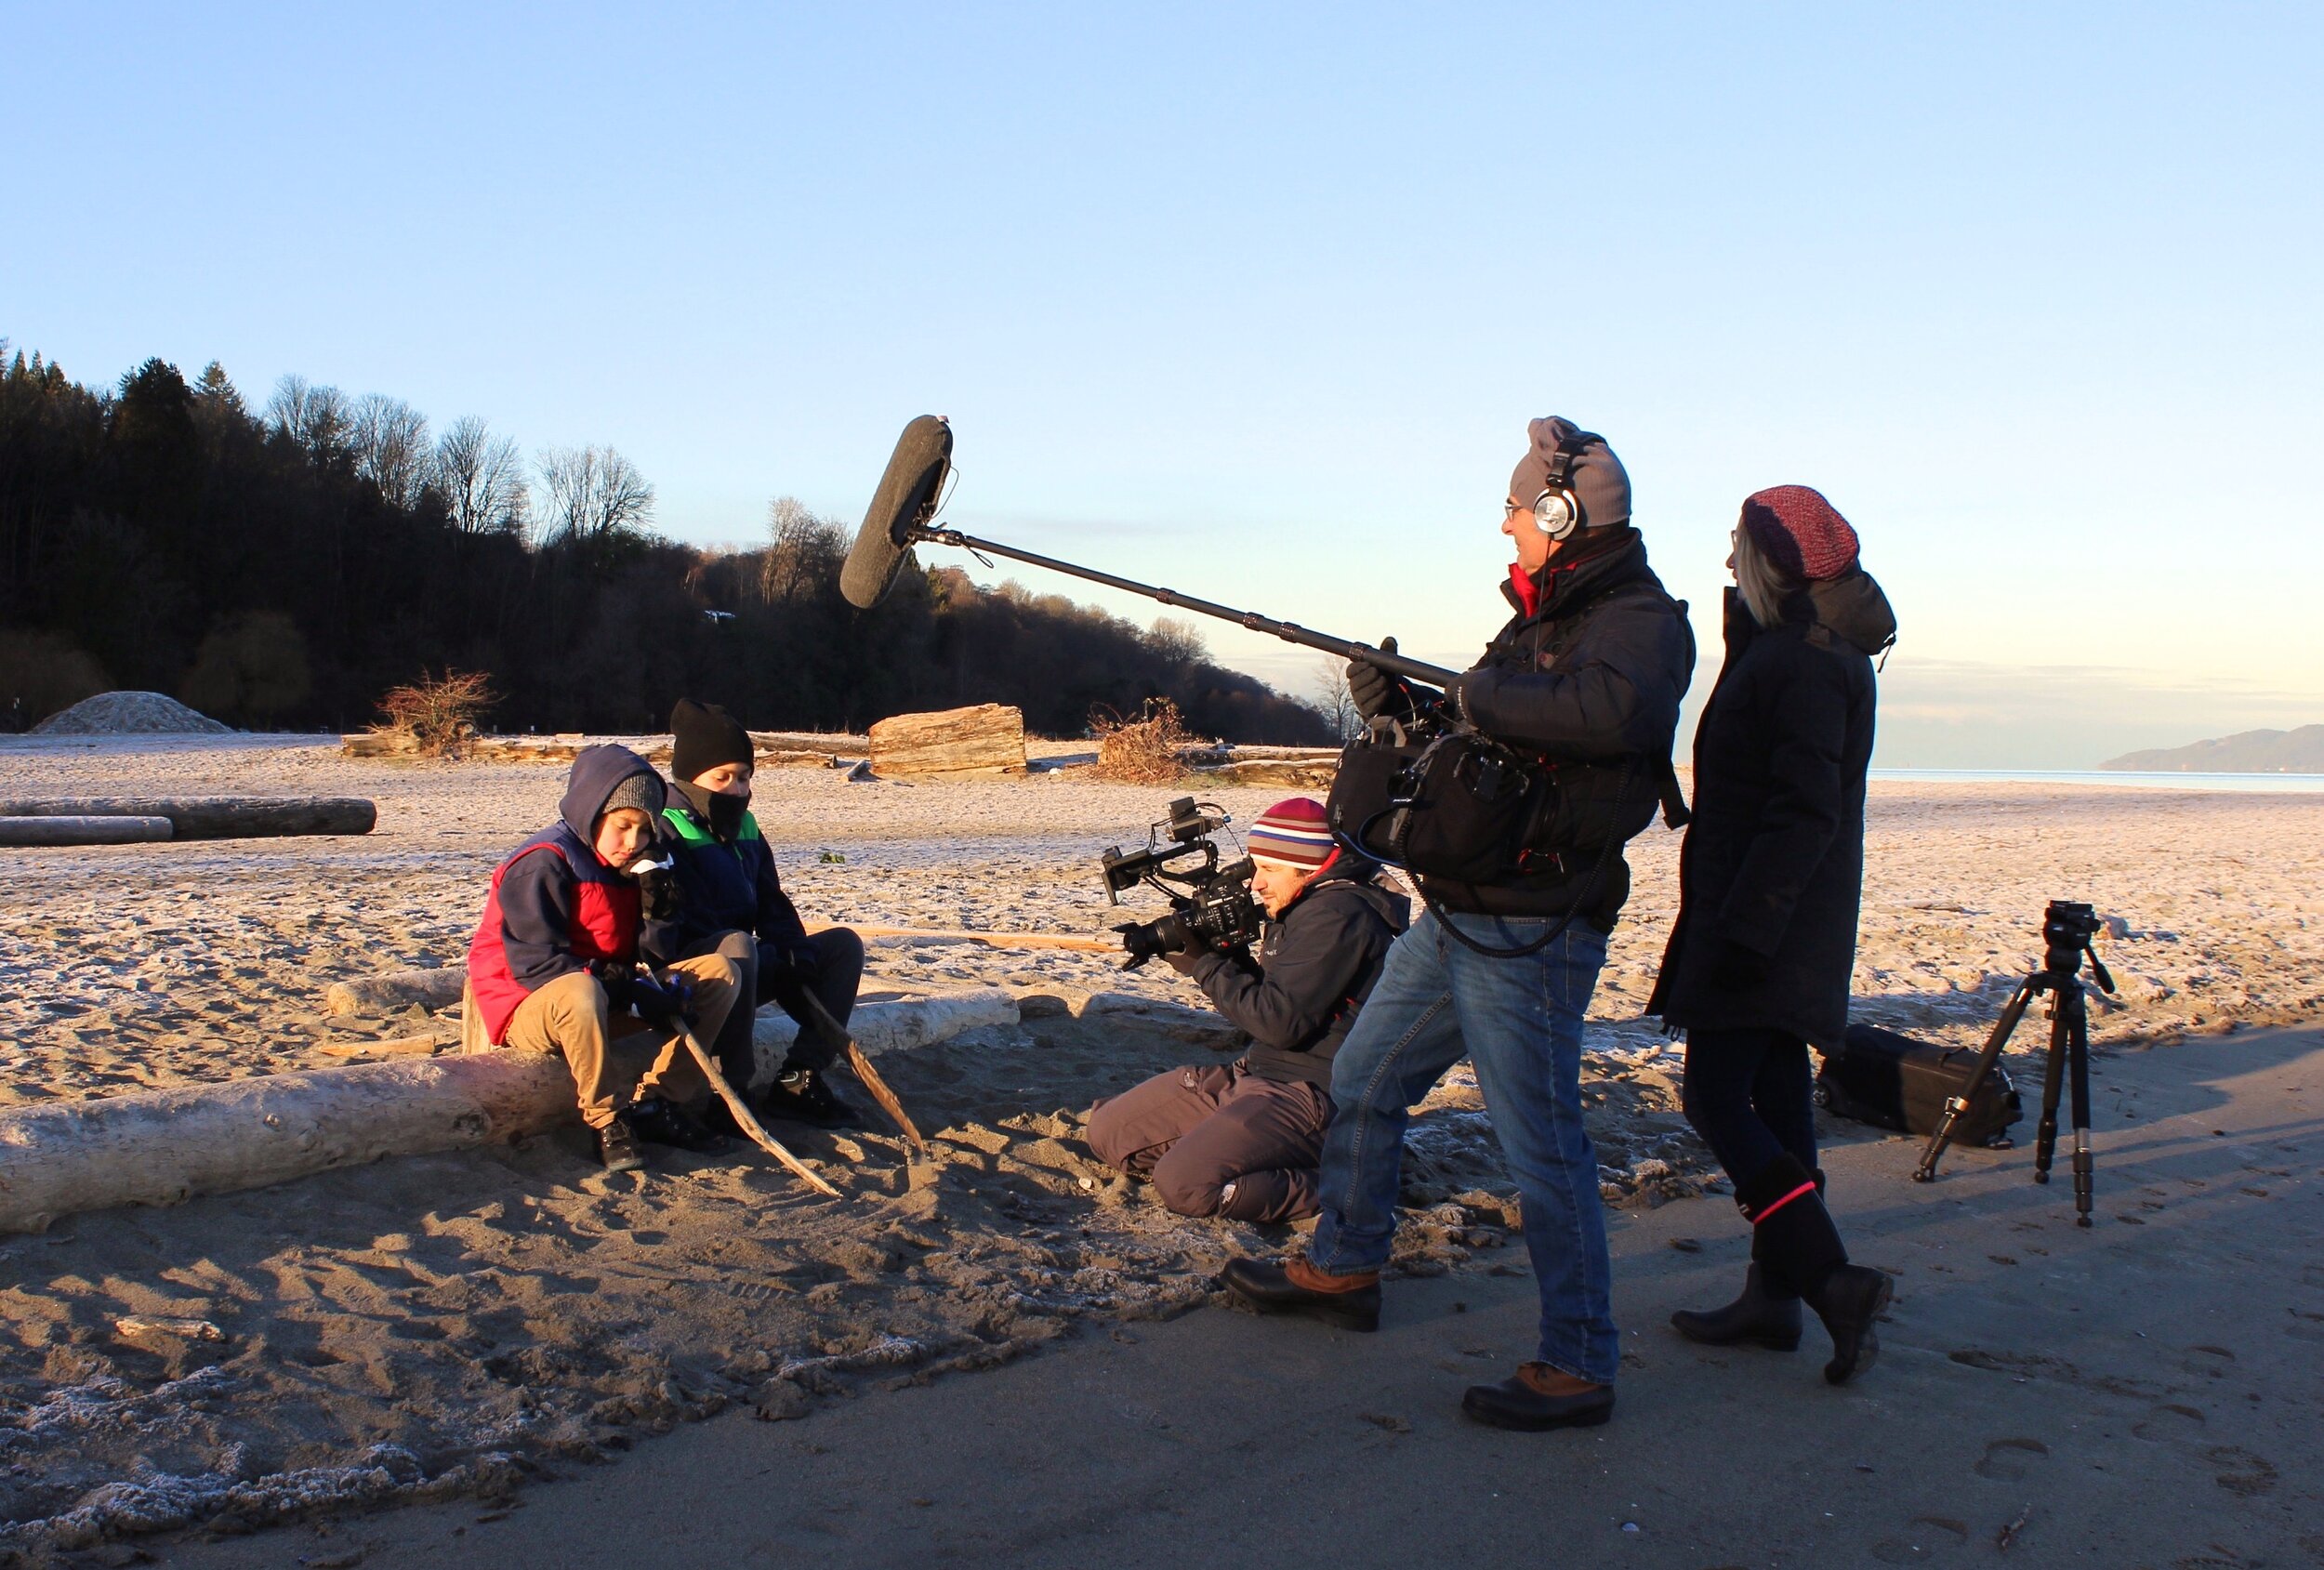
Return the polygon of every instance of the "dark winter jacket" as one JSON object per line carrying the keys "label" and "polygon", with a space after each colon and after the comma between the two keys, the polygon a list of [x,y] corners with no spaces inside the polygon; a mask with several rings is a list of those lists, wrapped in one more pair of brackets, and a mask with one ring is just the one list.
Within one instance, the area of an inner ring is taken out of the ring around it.
{"label": "dark winter jacket", "polygon": [[504,1038],[508,1022],[526,996],[561,976],[600,964],[634,962],[640,924],[638,885],[600,860],[593,847],[595,821],[616,787],[635,773],[654,777],[651,765],[624,747],[603,745],[586,748],[576,757],[560,809],[561,823],[525,840],[495,872],[483,913],[469,952],[469,975],[487,1034],[495,1044]]}
{"label": "dark winter jacket", "polygon": [[677,907],[671,917],[649,921],[643,942],[647,951],[666,960],[688,954],[724,931],[748,932],[763,943],[784,947],[805,943],[804,922],[781,886],[772,851],[751,813],[744,813],[739,832],[731,839],[720,839],[681,789],[672,788],[663,817],[659,848],[672,854],[678,891]]}
{"label": "dark winter jacket", "polygon": [[1312,1083],[1329,1090],[1331,1062],[1379,976],[1388,946],[1409,922],[1409,900],[1380,879],[1377,864],[1342,852],[1286,909],[1263,925],[1258,952],[1200,948],[1171,957],[1171,963],[1196,982],[1222,1014],[1251,1038],[1247,1057],[1251,1073],[1268,1080]]}
{"label": "dark winter jacket", "polygon": [[1837,1046],[1845,1033],[1859,911],[1866,776],[1874,736],[1875,679],[1870,657],[1894,639],[1895,618],[1875,582],[1860,571],[1794,595],[1779,626],[1762,630],[1732,589],[1727,597],[1725,661],[1698,724],[1695,753],[1695,814],[1681,858],[1681,906],[1648,1009],[1673,1028],[1785,1030],[1816,1046]]}
{"label": "dark winter jacket", "polygon": [[[1563,817],[1546,825],[1556,859],[1529,873],[1516,869],[1488,886],[1425,879],[1426,893],[1452,911],[1559,917],[1585,894],[1584,917],[1609,930],[1629,892],[1630,872],[1618,845],[1650,819],[1665,781],[1681,701],[1691,680],[1696,650],[1684,602],[1670,599],[1649,566],[1643,539],[1633,528],[1585,531],[1579,547],[1561,550],[1529,580],[1513,572],[1503,591],[1517,613],[1450,694],[1463,719],[1497,740],[1548,759]],[[1593,890],[1589,883],[1603,851],[1605,864]]]}

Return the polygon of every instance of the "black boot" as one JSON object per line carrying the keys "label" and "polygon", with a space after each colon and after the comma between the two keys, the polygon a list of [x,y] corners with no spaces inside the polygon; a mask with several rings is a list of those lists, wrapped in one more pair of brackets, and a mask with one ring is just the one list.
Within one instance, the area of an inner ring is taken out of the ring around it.
{"label": "black boot", "polygon": [[1333,1277],[1315,1270],[1301,1258],[1285,1265],[1239,1257],[1228,1262],[1221,1273],[1227,1286],[1261,1313],[1304,1313],[1341,1328],[1370,1333],[1379,1328],[1380,1293],[1377,1273]]}
{"label": "black boot", "polygon": [[1738,1185],[1738,1200],[1755,1227],[1754,1248],[1775,1273],[1796,1287],[1830,1333],[1835,1352],[1824,1370],[1826,1380],[1837,1386],[1874,1363],[1878,1350],[1875,1322],[1893,1296],[1893,1282],[1882,1272],[1848,1263],[1844,1247],[1816,1182],[1804,1168],[1787,1154],[1747,1185]]}
{"label": "black boot", "polygon": [[639,1170],[645,1167],[644,1159],[627,1125],[617,1115],[615,1120],[599,1132],[601,1156],[604,1168],[609,1173]]}
{"label": "black boot", "polygon": [[648,1096],[619,1114],[618,1118],[640,1140],[697,1153],[712,1153],[725,1149],[728,1141],[681,1107],[660,1097]]}
{"label": "black boot", "polygon": [[766,1092],[758,1109],[759,1115],[805,1123],[823,1129],[852,1127],[862,1121],[858,1114],[834,1091],[822,1070],[804,1067],[786,1067]]}
{"label": "black boot", "polygon": [[1472,1419],[1496,1427],[1524,1431],[1541,1431],[1560,1428],[1594,1426],[1605,1422],[1614,1408],[1615,1390],[1560,1371],[1542,1362],[1523,1364],[1515,1376],[1495,1383],[1472,1386],[1465,1392],[1461,1410]]}
{"label": "black boot", "polygon": [[1686,1339],[1719,1346],[1748,1344],[1785,1352],[1797,1351],[1802,1332],[1802,1312],[1798,1297],[1773,1292],[1760,1262],[1750,1264],[1741,1295],[1727,1306],[1709,1311],[1680,1310],[1671,1315],[1670,1323]]}

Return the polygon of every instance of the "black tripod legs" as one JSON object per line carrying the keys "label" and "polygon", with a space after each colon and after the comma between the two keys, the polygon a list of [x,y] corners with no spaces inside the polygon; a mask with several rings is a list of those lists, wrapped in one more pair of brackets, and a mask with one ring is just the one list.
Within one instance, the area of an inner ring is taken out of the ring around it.
{"label": "black tripod legs", "polygon": [[2087,1019],[2083,996],[2078,984],[2059,997],[2059,1010],[2070,1058],[2070,1081],[2074,1143],[2072,1161],[2078,1226],[2092,1227],[2094,1187],[2094,1160],[2091,1141],[2090,1077]]}

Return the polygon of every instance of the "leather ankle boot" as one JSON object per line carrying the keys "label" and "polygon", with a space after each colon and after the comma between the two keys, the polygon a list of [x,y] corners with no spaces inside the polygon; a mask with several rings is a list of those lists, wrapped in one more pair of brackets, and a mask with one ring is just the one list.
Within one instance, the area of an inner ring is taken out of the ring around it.
{"label": "leather ankle boot", "polygon": [[1893,1280],[1882,1272],[1862,1265],[1843,1264],[1834,1269],[1806,1299],[1832,1338],[1834,1351],[1823,1372],[1827,1382],[1838,1386],[1874,1364],[1878,1351],[1875,1323],[1893,1297]]}
{"label": "leather ankle boot", "polygon": [[1226,1286],[1260,1313],[1303,1313],[1342,1328],[1371,1333],[1379,1328],[1380,1292],[1377,1272],[1338,1276],[1320,1272],[1300,1257],[1284,1265],[1240,1257],[1228,1262],[1221,1273]]}
{"label": "leather ankle boot", "polygon": [[1685,1339],[1716,1346],[1749,1344],[1780,1352],[1796,1352],[1801,1339],[1802,1318],[1799,1298],[1775,1295],[1768,1288],[1761,1264],[1750,1264],[1741,1295],[1727,1306],[1709,1311],[1680,1310],[1671,1315],[1670,1323]]}
{"label": "leather ankle boot", "polygon": [[1609,1418],[1616,1399],[1613,1386],[1597,1384],[1538,1361],[1523,1364],[1513,1377],[1495,1383],[1469,1387],[1463,1397],[1462,1411],[1473,1419],[1496,1427],[1525,1431],[1540,1431],[1557,1428],[1596,1426]]}

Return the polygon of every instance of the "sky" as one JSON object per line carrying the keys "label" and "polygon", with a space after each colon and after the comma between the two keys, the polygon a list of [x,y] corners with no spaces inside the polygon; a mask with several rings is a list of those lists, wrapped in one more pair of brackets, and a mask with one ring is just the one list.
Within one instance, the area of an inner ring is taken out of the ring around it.
{"label": "sky", "polygon": [[[1605,434],[1627,465],[1653,561],[1693,609],[1710,685],[1728,534],[1742,496],[1770,483],[1815,484],[1855,523],[1903,627],[1882,678],[1881,765],[2082,768],[2126,750],[2324,719],[2324,526],[2310,471],[2324,405],[2324,7],[2303,5],[1517,7],[311,7],[0,6],[0,48],[16,87],[0,100],[0,336],[101,384],[155,353],[193,373],[215,357],[256,403],[283,375],[406,398],[438,422],[480,414],[527,447],[610,442],[657,486],[659,530],[689,542],[756,542],[777,495],[852,524],[909,417],[948,415],[960,474],[946,522],[1047,553],[1464,666],[1502,618],[1500,505],[1530,417],[1561,413]],[[1223,625],[1205,625],[1213,655],[1295,693],[1314,687],[1319,656]],[[1159,607],[1025,568],[1005,574],[1150,622]]]}

